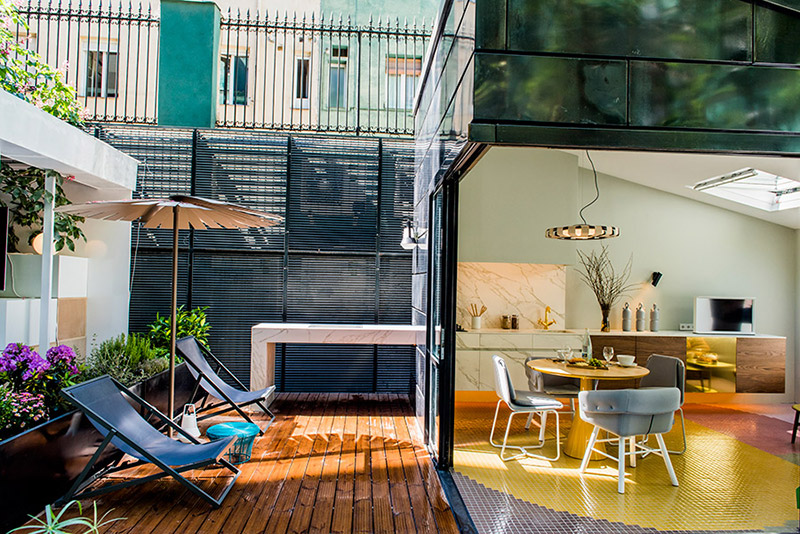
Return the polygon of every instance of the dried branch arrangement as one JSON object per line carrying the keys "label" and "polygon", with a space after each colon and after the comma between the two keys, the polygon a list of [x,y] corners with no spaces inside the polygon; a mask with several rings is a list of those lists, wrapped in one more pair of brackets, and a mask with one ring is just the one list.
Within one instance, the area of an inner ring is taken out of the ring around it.
{"label": "dried branch arrangement", "polygon": [[616,271],[608,256],[608,249],[604,244],[599,252],[595,251],[585,253],[577,251],[579,263],[578,274],[594,293],[601,308],[610,309],[619,298],[628,291],[635,288],[638,284],[628,284],[631,268],[632,256],[628,261],[621,273]]}

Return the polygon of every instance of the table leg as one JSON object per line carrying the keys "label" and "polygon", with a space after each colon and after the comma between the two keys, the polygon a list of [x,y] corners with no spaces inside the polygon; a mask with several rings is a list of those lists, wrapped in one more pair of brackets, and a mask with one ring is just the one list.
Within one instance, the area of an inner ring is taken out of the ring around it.
{"label": "table leg", "polygon": [[[570,430],[563,450],[564,454],[573,458],[582,459],[591,434],[594,427],[582,419],[580,412],[580,408],[579,403],[577,403]],[[581,391],[593,390],[593,379],[583,378],[580,381],[580,387]],[[603,455],[593,453],[590,459],[595,460],[603,459]],[[605,443],[596,443],[595,448],[605,451]]]}

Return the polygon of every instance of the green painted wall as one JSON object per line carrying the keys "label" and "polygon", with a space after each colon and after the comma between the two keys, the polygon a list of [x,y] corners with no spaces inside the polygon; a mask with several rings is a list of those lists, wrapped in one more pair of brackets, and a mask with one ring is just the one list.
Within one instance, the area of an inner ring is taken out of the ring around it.
{"label": "green painted wall", "polygon": [[218,87],[218,61],[220,10],[214,2],[190,0],[161,0],[161,21],[159,69],[158,124],[164,126],[213,127],[216,121],[216,98]]}
{"label": "green painted wall", "polygon": [[383,22],[388,18],[394,22],[398,17],[402,23],[405,18],[410,22],[416,18],[418,24],[424,18],[427,24],[431,23],[435,17],[440,6],[439,0],[405,0],[401,2],[388,2],[384,0],[320,0],[320,11],[328,16],[332,12],[337,18],[340,13],[343,17],[351,16],[354,24],[368,24],[371,16],[376,24],[379,17]]}

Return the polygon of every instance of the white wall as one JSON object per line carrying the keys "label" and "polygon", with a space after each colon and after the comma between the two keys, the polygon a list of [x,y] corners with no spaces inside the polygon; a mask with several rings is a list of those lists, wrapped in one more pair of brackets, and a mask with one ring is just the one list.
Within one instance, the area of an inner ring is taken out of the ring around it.
{"label": "white wall", "polygon": [[[525,148],[492,148],[461,183],[459,205],[459,261],[495,261],[529,263],[577,263],[576,250],[589,251],[606,243],[615,266],[621,268],[633,256],[631,281],[642,285],[625,298],[611,312],[611,329],[621,329],[620,308],[626,300],[649,308],[655,301],[661,310],[661,330],[678,330],[679,323],[692,322],[693,297],[700,295],[729,296],[752,296],[756,298],[756,328],[759,333],[787,336],[787,354],[795,355],[796,310],[800,304],[797,294],[800,239],[795,230],[601,174],[599,178],[601,196],[598,202],[584,212],[589,223],[617,225],[622,235],[614,240],[590,243],[548,240],[543,235],[546,227],[577,223],[580,206],[595,197],[591,171],[579,168],[577,156],[553,150]],[[600,328],[600,311],[593,294],[580,280],[574,268],[567,268],[566,328]],[[794,356],[787,360],[788,394],[793,394]],[[647,283],[653,270],[664,273],[657,289]]]}
{"label": "white wall", "polygon": [[[88,219],[81,225],[87,238],[87,242],[77,241],[75,255],[88,258],[87,323],[86,327],[87,353],[91,351],[93,342],[98,344],[107,339],[128,331],[130,258],[131,254],[131,224],[127,222],[108,221]],[[64,191],[73,203],[81,203],[92,200],[111,200],[125,198],[130,198],[130,192],[91,189],[74,183],[67,183]]]}

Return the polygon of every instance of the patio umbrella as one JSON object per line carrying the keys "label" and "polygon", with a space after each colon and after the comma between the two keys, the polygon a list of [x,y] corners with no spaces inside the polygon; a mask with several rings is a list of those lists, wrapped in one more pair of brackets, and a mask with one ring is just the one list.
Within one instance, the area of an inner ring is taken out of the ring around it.
{"label": "patio umbrella", "polygon": [[172,278],[171,327],[168,412],[170,418],[174,417],[174,388],[175,366],[178,254],[179,229],[222,229],[268,227],[281,223],[283,217],[224,202],[191,196],[173,195],[166,199],[138,199],[111,201],[98,201],[77,205],[60,206],[56,211],[92,218],[115,221],[139,221],[146,228],[173,229]]}

